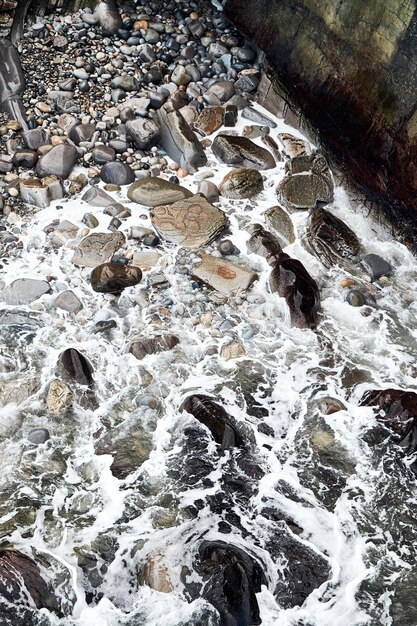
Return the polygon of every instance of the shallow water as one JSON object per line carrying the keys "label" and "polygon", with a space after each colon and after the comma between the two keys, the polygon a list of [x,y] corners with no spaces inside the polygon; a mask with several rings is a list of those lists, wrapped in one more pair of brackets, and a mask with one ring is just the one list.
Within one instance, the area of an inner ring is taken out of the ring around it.
{"label": "shallow water", "polygon": [[[214,609],[201,599],[191,601],[183,582],[199,579],[192,566],[200,540],[222,540],[241,547],[261,563],[268,583],[257,596],[263,625],[320,626],[417,624],[417,606],[413,603],[415,546],[417,540],[415,478],[409,467],[412,460],[385,435],[375,439],[370,431],[377,425],[371,408],[357,406],[364,391],[385,386],[416,390],[414,357],[416,346],[416,259],[339,186],[329,209],[356,232],[366,253],[378,253],[396,268],[392,276],[374,289],[376,305],[367,309],[350,307],[338,282],[349,274],[337,266],[329,271],[302,246],[308,213],[302,210],[291,215],[299,238],[284,251],[301,261],[320,284],[323,311],[317,331],[293,329],[284,300],[266,290],[269,268],[262,258],[246,254],[247,223],[264,221],[264,211],[277,203],[274,189],[284,173],[284,162],[265,172],[265,190],[252,200],[232,201],[222,198],[219,206],[230,216],[231,238],[241,253],[235,260],[259,271],[259,279],[245,295],[220,304],[212,300],[209,289],[193,289],[189,277],[174,270],[179,248],[165,244],[160,266],[171,285],[160,292],[146,287],[146,275],[140,285],[125,290],[119,298],[93,293],[88,282],[90,270],[73,267],[71,245],[52,249],[43,229],[55,218],[67,219],[81,228],[84,213],[91,210],[101,222],[96,231],[106,230],[111,217],[79,200],[59,201],[46,210],[29,209],[27,217],[8,216],[20,230],[24,248],[4,266],[3,279],[7,284],[18,277],[55,277],[60,289],[72,289],[85,305],[80,313],[72,316],[51,307],[51,294],[26,307],[1,307],[0,331],[12,370],[0,374],[4,404],[0,417],[1,537],[19,550],[36,556],[60,597],[65,619],[40,611],[41,623],[80,626],[174,626],[218,624]],[[285,590],[289,560],[279,552],[280,533],[300,543],[330,567],[327,581],[311,593],[303,605],[290,608],[278,604],[273,593],[278,584]],[[67,412],[55,417],[45,409],[45,397],[61,351],[75,346],[93,364],[97,409],[74,385],[75,403]],[[180,407],[189,393],[212,394],[246,431],[249,443],[245,453],[227,451],[220,455],[207,430]],[[181,339],[176,349],[137,360],[128,351],[131,340],[167,331]],[[131,225],[151,226],[147,208],[128,202],[124,191],[112,195],[133,211],[120,229],[126,233]],[[145,564],[155,563],[169,594],[138,584]],[[244,344],[246,355],[225,362],[219,348],[232,340]],[[341,401],[347,409],[325,417],[320,411],[319,399],[329,396]],[[3,324],[8,310],[31,314],[31,318],[19,331]],[[47,427],[52,438],[39,447],[28,442],[27,435],[34,427]],[[112,474],[112,447],[116,441],[125,475],[119,479]],[[104,333],[93,333],[95,322],[115,318],[118,327]],[[213,182],[219,183],[226,172],[208,152]],[[267,518],[266,508],[281,514],[291,526]],[[278,127],[270,132],[300,134],[277,119]],[[190,176],[182,183],[195,192],[197,187]],[[219,354],[206,355],[207,347],[217,345]],[[354,274],[366,283],[364,271],[355,267]],[[212,313],[212,321],[200,318],[206,312]]]}

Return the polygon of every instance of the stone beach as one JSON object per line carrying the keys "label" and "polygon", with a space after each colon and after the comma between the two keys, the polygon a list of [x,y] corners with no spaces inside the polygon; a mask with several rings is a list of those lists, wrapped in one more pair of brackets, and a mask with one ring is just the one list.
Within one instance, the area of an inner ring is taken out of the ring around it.
{"label": "stone beach", "polygon": [[[417,272],[411,254],[367,214],[361,200],[351,199],[319,148],[297,130],[259,105],[258,87],[265,73],[261,53],[233,27],[216,3],[175,0],[130,1],[115,8],[111,2],[65,14],[58,10],[27,22],[17,46],[26,86],[17,90],[23,110],[14,120],[6,106],[0,116],[0,334],[3,346],[0,356],[1,398],[5,418],[0,423],[0,466],[6,475],[0,494],[0,531],[6,547],[0,550],[0,612],[4,609],[4,626],[115,624],[158,626],[240,626],[284,624],[337,624],[341,612],[353,626],[384,614],[365,602],[379,590],[373,579],[364,587],[373,557],[364,546],[375,522],[370,503],[382,452],[413,476],[415,392],[400,393],[396,386],[412,387],[416,371],[406,351],[415,346],[416,294],[411,285]],[[359,602],[345,609],[344,587],[356,584]],[[380,365],[374,365],[372,341],[381,346]],[[34,602],[24,603],[23,583]],[[393,477],[396,490],[406,489],[399,478]],[[361,507],[362,528],[355,507]],[[389,504],[380,504],[389,517]]]}

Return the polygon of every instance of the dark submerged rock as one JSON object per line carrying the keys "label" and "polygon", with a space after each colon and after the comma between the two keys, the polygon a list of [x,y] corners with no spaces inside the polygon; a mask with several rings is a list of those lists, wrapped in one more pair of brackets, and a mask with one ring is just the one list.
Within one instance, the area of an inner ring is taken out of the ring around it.
{"label": "dark submerged rock", "polygon": [[138,340],[131,344],[129,352],[133,354],[138,360],[142,360],[145,356],[173,349],[179,342],[179,338],[171,334],[167,334],[163,335],[157,335],[151,338]]}
{"label": "dark submerged rock", "polygon": [[299,260],[293,259],[283,252],[274,266],[270,275],[269,284],[272,292],[278,292],[280,296],[285,298],[290,309],[291,321],[293,325],[303,328],[313,328],[317,325],[318,319],[317,319],[320,308],[320,296],[319,289],[316,283]]}
{"label": "dark submerged rock", "polygon": [[362,398],[360,404],[362,406],[373,406],[377,407],[377,420],[392,432],[396,441],[400,442],[405,447],[412,448],[412,452],[417,446],[417,393],[410,391],[405,391],[398,389],[388,389],[384,390],[374,390],[366,392]]}
{"label": "dark submerged rock", "polygon": [[261,591],[261,586],[267,584],[265,576],[259,563],[240,548],[221,541],[203,541],[199,549],[198,559],[194,569],[203,577],[205,584],[202,595],[209,602],[220,612],[220,626],[253,626],[261,624],[258,604],[255,593]]}
{"label": "dark submerged rock", "polygon": [[68,348],[59,356],[59,362],[67,374],[79,384],[91,386],[93,383],[93,368],[87,359],[77,350],[73,348]]}
{"label": "dark submerged rock", "polygon": [[318,208],[311,213],[308,226],[307,235],[307,241],[312,251],[322,262],[325,266],[330,268],[337,263],[354,262],[356,256],[360,250],[360,243],[355,233],[341,220],[329,212],[322,208]]}
{"label": "dark submerged rock", "polygon": [[184,402],[182,408],[192,415],[209,429],[217,443],[220,444],[222,449],[229,449],[235,447],[242,447],[244,443],[242,438],[231,418],[222,406],[212,400],[210,397],[198,394],[195,394],[188,397]]}
{"label": "dark submerged rock", "polygon": [[212,146],[213,153],[220,162],[225,164],[264,170],[274,168],[276,164],[274,159],[270,152],[254,143],[249,138],[222,134],[218,134],[214,140]]}
{"label": "dark submerged rock", "polygon": [[248,229],[251,234],[251,236],[247,243],[247,248],[249,253],[257,254],[265,258],[270,265],[274,265],[279,259],[282,250],[278,239],[271,233],[267,231],[259,224],[252,224]]}

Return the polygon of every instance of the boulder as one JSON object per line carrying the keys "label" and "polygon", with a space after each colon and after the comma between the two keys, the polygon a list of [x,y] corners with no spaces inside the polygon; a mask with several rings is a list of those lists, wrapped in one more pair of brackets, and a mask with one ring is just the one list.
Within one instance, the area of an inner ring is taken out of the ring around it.
{"label": "boulder", "polygon": [[242,447],[244,443],[242,438],[233,420],[228,414],[223,407],[214,401],[208,396],[199,394],[195,394],[186,398],[182,406],[182,409],[193,415],[196,419],[207,427],[215,440],[223,450],[235,447]]}
{"label": "boulder", "polygon": [[123,234],[119,232],[109,233],[93,233],[82,239],[75,250],[72,260],[73,264],[86,267],[94,267],[109,260],[114,254],[125,242],[125,238]]}
{"label": "boulder", "polygon": [[36,169],[37,175],[41,177],[53,175],[63,178],[67,178],[71,172],[78,158],[78,154],[76,148],[69,144],[58,144],[50,150],[38,160]]}
{"label": "boulder", "polygon": [[94,291],[101,293],[109,293],[118,294],[124,289],[138,284],[142,278],[142,272],[138,267],[108,262],[100,265],[94,268],[90,277],[91,285]]}
{"label": "boulder", "polygon": [[194,172],[200,167],[206,165],[207,159],[203,147],[192,130],[179,111],[175,110],[169,102],[158,109],[158,117],[161,129],[160,145],[174,161],[187,170]]}
{"label": "boulder", "polygon": [[317,208],[310,214],[307,231],[307,241],[311,250],[322,262],[325,266],[330,268],[336,264],[344,264],[348,262],[353,263],[360,250],[360,243],[355,233],[341,220],[328,211],[322,208]]}
{"label": "boulder", "polygon": [[224,164],[264,170],[274,168],[276,164],[274,158],[270,152],[264,148],[260,147],[249,139],[245,137],[241,137],[232,135],[218,134],[213,141],[212,148],[213,153],[220,162]]}
{"label": "boulder", "polygon": [[286,175],[279,184],[277,190],[278,199],[286,206],[290,209],[314,209],[319,203],[326,204],[333,200],[333,187],[326,179],[313,172],[306,172],[293,175]]}
{"label": "boulder", "polygon": [[161,236],[168,241],[189,248],[197,248],[203,246],[211,241],[228,226],[228,219],[224,212],[212,205],[203,196],[197,195],[168,205],[155,207],[151,214],[152,224]]}
{"label": "boulder", "polygon": [[179,185],[158,177],[145,177],[135,182],[130,186],[127,194],[129,199],[136,203],[151,207],[171,204],[190,197],[193,195],[191,191]]}
{"label": "boulder", "polygon": [[230,199],[237,199],[250,198],[262,191],[264,189],[262,176],[258,170],[244,167],[245,168],[236,168],[227,173],[220,184],[219,189],[221,195]]}
{"label": "boulder", "polygon": [[265,220],[268,226],[273,229],[282,247],[285,247],[294,242],[296,238],[294,226],[290,216],[281,206],[274,206],[267,210],[264,215],[265,216]]}
{"label": "boulder", "polygon": [[10,305],[17,305],[28,304],[36,300],[45,294],[50,292],[50,284],[44,280],[24,278],[21,278],[14,281],[0,292],[0,301]]}
{"label": "boulder", "polygon": [[127,120],[126,125],[127,133],[131,138],[136,148],[143,150],[148,149],[158,144],[160,133],[160,129],[155,120],[146,118],[139,118],[132,120]]}
{"label": "boulder", "polygon": [[70,348],[63,351],[59,357],[58,366],[67,377],[82,385],[92,386],[93,382],[93,369],[91,365],[84,355],[74,348]]}
{"label": "boulder", "polygon": [[317,325],[318,319],[318,313],[320,309],[320,296],[318,287],[316,283],[299,260],[293,259],[286,254],[282,253],[274,266],[270,275],[269,283],[271,292],[277,292],[280,296],[285,298],[290,310],[291,321],[293,325],[302,328],[313,328]]}
{"label": "boulder", "polygon": [[256,273],[242,266],[208,254],[202,254],[200,262],[192,269],[192,275],[199,280],[209,285],[216,290],[224,295],[228,296],[241,293],[249,288],[250,286],[258,277]]}

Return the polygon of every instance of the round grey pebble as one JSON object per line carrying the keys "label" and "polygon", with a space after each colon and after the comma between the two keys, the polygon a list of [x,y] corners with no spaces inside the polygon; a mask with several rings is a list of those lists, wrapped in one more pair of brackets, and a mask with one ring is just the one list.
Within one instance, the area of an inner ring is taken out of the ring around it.
{"label": "round grey pebble", "polygon": [[49,431],[45,428],[36,428],[29,432],[28,437],[27,437],[30,442],[37,445],[45,443],[50,437]]}

